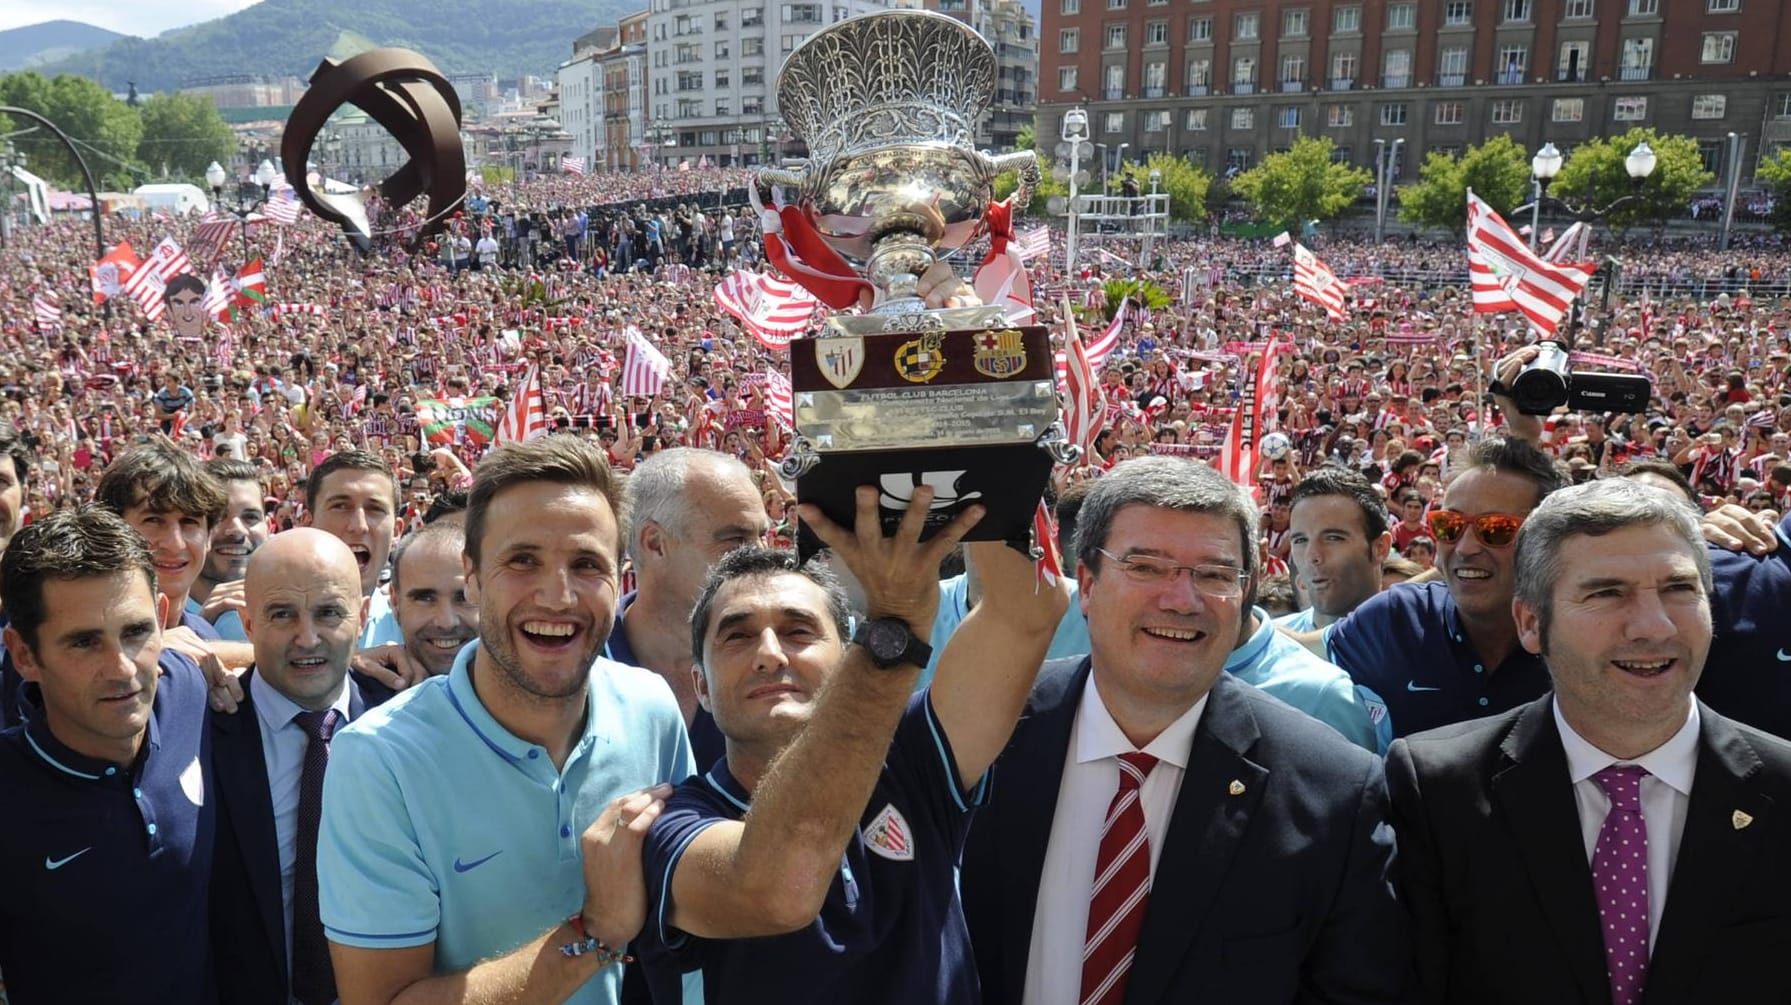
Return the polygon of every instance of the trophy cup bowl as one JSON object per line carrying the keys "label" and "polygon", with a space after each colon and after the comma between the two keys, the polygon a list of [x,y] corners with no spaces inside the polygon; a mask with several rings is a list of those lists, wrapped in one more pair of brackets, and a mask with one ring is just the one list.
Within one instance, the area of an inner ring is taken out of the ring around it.
{"label": "trophy cup bowl", "polygon": [[802,171],[761,170],[760,180],[793,189],[796,205],[824,240],[877,289],[875,314],[904,314],[923,309],[916,292],[918,277],[935,262],[962,248],[979,233],[996,177],[1012,169],[1022,172],[1015,204],[1026,205],[1040,177],[1036,157],[1030,150],[997,157],[974,149],[975,129],[995,90],[997,64],[991,45],[966,24],[943,14],[919,10],[890,10],[856,16],[823,29],[799,44],[789,55],[775,82],[780,111],[789,128],[808,145],[809,161]]}

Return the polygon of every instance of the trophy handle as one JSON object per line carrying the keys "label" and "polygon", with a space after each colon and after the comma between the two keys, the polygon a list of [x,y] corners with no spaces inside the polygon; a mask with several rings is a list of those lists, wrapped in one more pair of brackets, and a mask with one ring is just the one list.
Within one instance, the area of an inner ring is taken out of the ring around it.
{"label": "trophy handle", "polygon": [[1042,177],[1036,154],[1032,151],[1026,150],[995,156],[983,154],[984,163],[990,172],[990,178],[1011,170],[1018,170],[1021,175],[1012,203],[1016,212],[1024,210],[1031,202]]}
{"label": "trophy handle", "polygon": [[764,185],[781,185],[800,190],[804,184],[804,177],[803,173],[780,168],[761,168],[756,172],[757,180]]}

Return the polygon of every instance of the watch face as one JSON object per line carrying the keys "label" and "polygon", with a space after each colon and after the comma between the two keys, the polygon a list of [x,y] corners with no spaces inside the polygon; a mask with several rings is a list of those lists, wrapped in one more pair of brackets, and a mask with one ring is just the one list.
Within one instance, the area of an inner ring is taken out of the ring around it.
{"label": "watch face", "polygon": [[907,632],[902,624],[892,621],[876,620],[868,623],[866,627],[866,645],[873,655],[880,659],[893,659],[900,656],[905,646]]}

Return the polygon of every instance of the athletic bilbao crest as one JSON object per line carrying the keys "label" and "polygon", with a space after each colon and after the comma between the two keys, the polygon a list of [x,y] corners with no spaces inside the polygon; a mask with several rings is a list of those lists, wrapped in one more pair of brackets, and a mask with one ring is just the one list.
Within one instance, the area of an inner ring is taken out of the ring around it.
{"label": "athletic bilbao crest", "polygon": [[862,337],[831,337],[818,340],[816,355],[821,373],[837,389],[846,389],[858,378],[863,366],[865,356]]}
{"label": "athletic bilbao crest", "polygon": [[914,857],[912,834],[906,820],[892,804],[887,804],[884,808],[863,831],[863,837],[868,850],[892,861],[912,861]]}

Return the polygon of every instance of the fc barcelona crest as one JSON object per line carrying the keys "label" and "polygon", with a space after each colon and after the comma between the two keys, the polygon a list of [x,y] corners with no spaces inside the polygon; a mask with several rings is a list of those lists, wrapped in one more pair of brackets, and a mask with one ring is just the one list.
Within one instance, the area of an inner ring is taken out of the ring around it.
{"label": "fc barcelona crest", "polygon": [[829,337],[818,340],[815,352],[822,376],[838,389],[845,390],[856,380],[862,369],[865,357],[862,337]]}
{"label": "fc barcelona crest", "polygon": [[1022,333],[1017,330],[985,331],[974,336],[973,367],[977,372],[996,379],[1003,379],[1017,375],[1026,368],[1027,360]]}
{"label": "fc barcelona crest", "polygon": [[916,383],[926,383],[938,375],[943,369],[945,361],[942,350],[943,336],[937,333],[930,333],[902,344],[895,355],[894,362],[897,371],[905,380]]}

